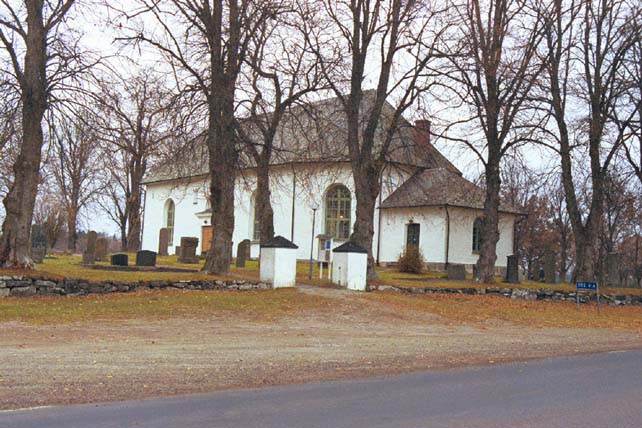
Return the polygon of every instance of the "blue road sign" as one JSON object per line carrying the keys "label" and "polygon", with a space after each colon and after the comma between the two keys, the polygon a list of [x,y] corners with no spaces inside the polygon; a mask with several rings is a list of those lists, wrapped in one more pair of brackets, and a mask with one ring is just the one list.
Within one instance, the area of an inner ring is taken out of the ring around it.
{"label": "blue road sign", "polygon": [[578,281],[577,283],[576,281],[576,289],[581,290],[597,290],[598,286],[597,282]]}

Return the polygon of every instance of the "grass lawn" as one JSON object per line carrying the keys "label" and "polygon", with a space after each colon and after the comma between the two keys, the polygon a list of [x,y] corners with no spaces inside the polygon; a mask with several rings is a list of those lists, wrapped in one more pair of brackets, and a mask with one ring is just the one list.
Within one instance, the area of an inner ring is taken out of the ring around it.
{"label": "grass lawn", "polygon": [[232,318],[236,315],[250,317],[259,321],[268,321],[301,311],[322,308],[331,304],[331,300],[321,297],[302,293],[294,289],[285,289],[237,292],[178,290],[165,289],[152,291],[146,290],[128,293],[96,294],[80,296],[72,296],[62,299],[52,296],[36,296],[28,298],[7,297],[0,299],[0,322],[18,321],[36,325],[53,324],[61,324],[86,321],[153,320],[177,318],[202,318],[229,313]]}
{"label": "grass lawn", "polygon": [[623,330],[642,333],[642,309],[634,306],[616,307],[603,305],[598,316],[595,305],[581,305],[578,310],[572,302],[537,302],[509,299],[497,296],[469,295],[408,295],[391,292],[377,292],[365,294],[364,298],[391,305],[401,312],[411,310],[433,313],[449,320],[455,324],[481,325],[491,321],[507,322],[517,325],[535,328],[572,328],[587,329],[591,328]]}

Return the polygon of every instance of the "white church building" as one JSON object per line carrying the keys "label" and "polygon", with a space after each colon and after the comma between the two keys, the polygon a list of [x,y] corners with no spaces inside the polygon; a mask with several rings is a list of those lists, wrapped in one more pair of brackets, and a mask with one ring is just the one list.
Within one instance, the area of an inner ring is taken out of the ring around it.
{"label": "white church building", "polygon": [[[418,246],[430,268],[442,270],[447,263],[465,264],[470,271],[478,259],[479,241],[479,219],[482,213],[484,194],[480,188],[463,177],[461,172],[431,144],[429,126],[424,120],[413,125],[402,119],[388,154],[382,180],[382,190],[376,206],[372,254],[377,262],[383,265],[394,263],[408,246]],[[345,140],[345,119],[337,99],[329,99],[295,110],[283,120],[277,135],[270,168],[271,201],[273,206],[275,234],[288,238],[298,246],[298,259],[309,259],[311,252],[316,260],[319,254],[319,235],[330,235],[332,248],[348,241],[354,223],[356,212],[355,190]],[[160,228],[169,228],[169,253],[173,254],[182,237],[199,237],[198,254],[207,250],[213,233],[208,198],[207,150],[197,142],[172,161],[152,169],[145,179],[144,221],[142,247],[146,250],[158,251]],[[244,156],[236,182],[235,199],[235,226],[233,236],[233,256],[239,242],[248,238],[251,242],[251,257],[259,256],[258,229],[261,220],[255,216],[254,201],[256,175],[251,162]],[[521,212],[503,203],[500,210],[497,268],[506,267],[506,257],[514,253],[514,225]],[[386,106],[384,117],[391,112],[392,106]],[[367,107],[370,98],[366,95],[363,109]]]}

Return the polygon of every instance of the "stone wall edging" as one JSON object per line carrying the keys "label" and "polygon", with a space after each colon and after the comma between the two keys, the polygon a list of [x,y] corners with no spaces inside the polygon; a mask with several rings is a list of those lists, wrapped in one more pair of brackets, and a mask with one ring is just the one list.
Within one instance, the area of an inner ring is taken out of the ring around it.
{"label": "stone wall edging", "polygon": [[[479,295],[496,295],[514,299],[518,299],[530,301],[563,301],[576,302],[576,292],[543,288],[539,289],[527,288],[497,287],[457,287],[453,288],[439,287],[410,287],[387,285],[368,285],[368,291],[392,291],[401,293],[416,294],[456,294]],[[600,293],[600,302],[605,304],[614,305],[631,305],[642,306],[642,295],[624,294],[604,294]],[[596,302],[596,293],[582,293],[581,291],[579,298],[580,303],[587,303]]]}
{"label": "stone wall edging", "polygon": [[58,295],[67,295],[102,294],[116,292],[126,292],[147,289],[164,289],[168,288],[177,289],[202,290],[237,290],[242,291],[272,289],[271,285],[263,282],[254,282],[242,280],[188,280],[178,281],[156,280],[132,282],[106,281],[97,282],[81,279],[70,278],[56,279],[38,276],[0,276],[0,297],[13,296]]}

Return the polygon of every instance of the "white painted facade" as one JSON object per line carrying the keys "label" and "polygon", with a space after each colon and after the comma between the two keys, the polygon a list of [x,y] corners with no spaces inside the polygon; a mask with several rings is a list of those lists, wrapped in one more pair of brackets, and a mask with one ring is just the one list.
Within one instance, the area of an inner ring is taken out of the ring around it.
{"label": "white painted facade", "polygon": [[[348,163],[333,163],[329,164],[300,164],[271,167],[271,187],[274,216],[275,235],[282,235],[299,246],[295,256],[299,259],[309,259],[312,240],[314,258],[318,255],[317,235],[325,232],[325,195],[332,186],[338,184],[346,185],[351,194],[351,228],[356,216],[356,202],[351,171]],[[396,262],[405,247],[407,224],[417,222],[420,226],[420,247],[427,262],[441,264],[446,262],[473,265],[479,256],[472,251],[472,231],[474,219],[482,213],[477,209],[449,207],[450,223],[450,241],[447,259],[446,254],[447,215],[445,207],[421,207],[381,209],[383,221],[379,222],[380,209],[375,212],[373,255],[382,264]],[[208,183],[205,177],[180,181],[175,180],[146,184],[142,249],[158,251],[160,229],[167,226],[167,206],[170,199],[175,203],[174,231],[169,253],[174,255],[176,245],[180,245],[180,237],[185,236],[201,237],[201,227],[210,224],[209,214],[197,215],[208,208],[207,195]],[[255,176],[252,170],[244,170],[236,182],[235,201],[235,226],[233,236],[233,255],[240,240],[253,239],[254,221],[253,195],[255,187]],[[506,267],[506,257],[513,253],[513,228],[515,214],[500,214],[500,239],[497,249],[497,267]],[[411,171],[387,170],[383,179],[382,201],[411,175]],[[258,242],[252,241],[251,256],[257,259],[260,250]],[[312,231],[313,215],[312,206],[317,206],[315,227]],[[337,246],[346,241],[335,241],[333,247]],[[201,242],[196,252],[201,253]]]}

